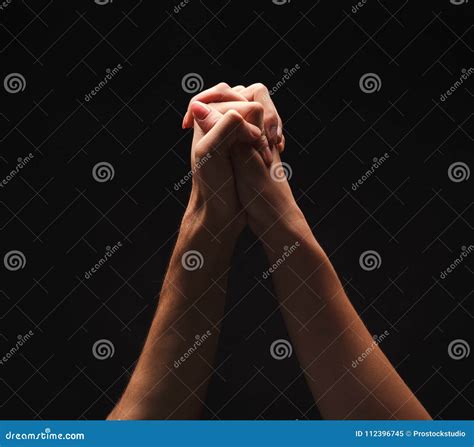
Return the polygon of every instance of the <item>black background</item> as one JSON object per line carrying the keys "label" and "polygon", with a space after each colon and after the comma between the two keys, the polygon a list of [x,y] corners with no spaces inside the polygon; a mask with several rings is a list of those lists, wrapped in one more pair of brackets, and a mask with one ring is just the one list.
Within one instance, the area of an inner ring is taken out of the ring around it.
{"label": "black background", "polygon": [[[443,281],[439,275],[472,241],[471,179],[457,183],[448,179],[448,166],[459,161],[473,167],[472,78],[443,103],[440,98],[472,64],[473,16],[471,3],[369,1],[356,13],[350,12],[354,2],[328,1],[252,2],[191,0],[178,14],[172,10],[178,2],[150,1],[128,2],[117,0],[101,6],[91,1],[14,1],[0,13],[1,79],[15,71],[26,78],[26,90],[13,95],[0,88],[1,179],[16,167],[17,159],[32,152],[36,158],[0,191],[1,256],[13,249],[23,252],[27,261],[23,270],[11,272],[1,266],[0,348],[2,355],[14,347],[18,335],[32,330],[35,336],[0,369],[0,419],[102,419],[123,392],[146,335],[189,191],[189,183],[177,193],[172,187],[189,169],[190,131],[181,130],[181,119],[191,95],[182,90],[181,81],[187,73],[199,73],[207,88],[223,80],[233,85],[262,82],[271,87],[296,63],[302,68],[273,96],[284,122],[288,146],[283,158],[292,168],[291,186],[317,237],[330,256],[354,304],[373,334],[390,333],[382,348],[435,419],[471,419],[473,395],[471,359],[454,360],[448,355],[447,344],[458,338],[472,343],[472,259],[468,259]],[[240,239],[230,280],[227,308],[214,375],[206,403],[206,417],[226,419],[319,419],[295,357],[278,362],[268,352],[273,340],[288,337],[272,295],[271,280],[260,279],[267,266],[261,246],[246,232]],[[360,269],[359,255],[366,250],[376,250],[383,260],[380,269],[368,272]],[[100,184],[92,179],[92,167],[103,160],[114,165],[115,178]],[[83,276],[117,240],[124,245],[89,281]],[[101,361],[92,356],[92,344],[106,338],[116,346],[113,358]],[[120,63],[124,68],[88,103],[83,97],[104,78],[106,70]],[[364,73],[377,73],[383,82],[380,91],[365,95],[358,86]],[[355,192],[350,187],[386,151],[391,158]]]}

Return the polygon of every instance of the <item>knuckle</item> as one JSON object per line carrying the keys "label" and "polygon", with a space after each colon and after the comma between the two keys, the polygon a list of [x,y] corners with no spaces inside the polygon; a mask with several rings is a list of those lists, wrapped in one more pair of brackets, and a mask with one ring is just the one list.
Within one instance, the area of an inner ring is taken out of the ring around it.
{"label": "knuckle", "polygon": [[250,105],[252,111],[259,114],[263,114],[264,112],[264,107],[261,103],[257,102],[253,101],[255,102],[251,102]]}
{"label": "knuckle", "polygon": [[273,110],[268,110],[265,115],[265,121],[270,123],[273,124],[277,124],[279,123],[278,114]]}
{"label": "knuckle", "polygon": [[240,123],[243,119],[239,113],[234,109],[229,109],[225,114],[226,117],[229,122],[236,123]]}
{"label": "knuckle", "polygon": [[258,83],[254,84],[256,90],[263,92],[268,92],[268,90],[266,86],[262,83]]}
{"label": "knuckle", "polygon": [[230,88],[229,84],[228,84],[224,82],[220,82],[216,87],[220,90],[225,90],[230,89]]}

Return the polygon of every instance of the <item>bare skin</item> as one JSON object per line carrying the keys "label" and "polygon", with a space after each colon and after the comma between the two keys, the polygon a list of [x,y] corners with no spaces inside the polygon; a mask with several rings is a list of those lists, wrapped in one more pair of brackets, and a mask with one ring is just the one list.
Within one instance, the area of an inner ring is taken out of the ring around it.
{"label": "bare skin", "polygon": [[219,334],[219,322],[222,318],[227,284],[227,276],[236,239],[248,221],[237,195],[230,152],[236,147],[254,147],[257,155],[264,165],[271,162],[268,141],[263,132],[263,107],[256,103],[239,104],[237,108],[252,122],[259,123],[260,127],[248,122],[236,110],[228,110],[223,113],[218,112],[201,103],[195,102],[191,108],[194,120],[194,135],[191,153],[191,164],[194,172],[192,191],[183,219],[178,238],[163,285],[157,310],[143,350],[131,379],[121,399],[107,419],[198,419],[202,413],[207,385],[212,373],[212,367]]}
{"label": "bare skin", "polygon": [[[194,97],[183,121],[183,127],[195,127],[191,162],[196,164],[195,157],[215,152],[219,153],[197,170],[193,179],[193,190],[160,298],[160,303],[144,349],[128,387],[119,403],[110,415],[110,419],[129,419],[196,418],[200,415],[216,346],[218,331],[217,323],[222,316],[226,285],[226,276],[236,238],[247,223],[263,243],[271,266],[281,257],[285,246],[293,246],[297,241],[297,247],[272,274],[277,297],[294,347],[317,406],[326,419],[430,419],[429,415],[382,352],[352,306],[328,258],[314,236],[294,198],[287,180],[282,173],[280,155],[285,143],[280,119],[266,89],[260,84],[246,88],[239,86],[232,89],[224,83]],[[201,251],[205,260],[203,268],[190,273],[181,267],[182,254],[191,249]],[[198,350],[177,369],[172,369],[173,362],[187,351],[195,335],[208,331],[213,333]],[[350,364],[370,347],[372,352],[355,369]]]}
{"label": "bare skin", "polygon": [[[284,252],[283,246],[296,246],[296,248],[272,274],[276,294],[292,341],[316,403],[324,419],[430,419],[429,415],[382,352],[358,315],[347,296],[329,259],[313,235],[309,226],[294,199],[287,181],[280,176],[271,176],[268,169],[254,153],[247,159],[241,151],[233,157],[239,197],[249,217],[249,222],[253,230],[263,243],[270,265],[275,264]],[[370,355],[354,369],[350,364],[370,347]],[[275,151],[273,164],[269,171],[279,162],[279,154]]]}

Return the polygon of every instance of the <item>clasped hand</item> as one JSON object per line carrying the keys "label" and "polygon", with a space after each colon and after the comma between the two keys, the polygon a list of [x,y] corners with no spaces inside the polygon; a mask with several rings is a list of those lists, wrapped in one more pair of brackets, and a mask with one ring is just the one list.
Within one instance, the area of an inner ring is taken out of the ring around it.
{"label": "clasped hand", "polygon": [[[192,98],[183,122],[183,128],[194,127],[191,160],[193,176],[192,191],[159,297],[159,304],[141,355],[123,396],[109,415],[108,419],[195,419],[201,417],[205,405],[206,388],[212,373],[225,306],[228,279],[236,238],[247,223],[262,243],[269,263],[279,267],[272,270],[271,279],[288,334],[315,401],[323,417],[333,419],[430,419],[429,415],[383,353],[353,307],[328,257],[316,239],[293,197],[279,157],[285,146],[281,120],[265,87],[259,83],[245,88],[220,84]],[[356,369],[350,370],[351,362],[369,349],[372,354]],[[195,340],[206,333],[205,343],[196,348]],[[287,247],[294,243],[297,248],[288,255]],[[192,256],[197,262],[188,263]]]}
{"label": "clasped hand", "polygon": [[277,221],[283,224],[300,215],[286,178],[281,162],[280,155],[285,146],[285,138],[282,131],[282,121],[269,94],[268,90],[263,84],[255,84],[246,88],[242,86],[232,88],[227,84],[221,83],[193,97],[183,121],[183,128],[195,127],[191,155],[191,164],[194,175],[189,207],[191,212],[203,215],[210,228],[219,233],[226,232],[237,235],[247,223],[258,236]]}

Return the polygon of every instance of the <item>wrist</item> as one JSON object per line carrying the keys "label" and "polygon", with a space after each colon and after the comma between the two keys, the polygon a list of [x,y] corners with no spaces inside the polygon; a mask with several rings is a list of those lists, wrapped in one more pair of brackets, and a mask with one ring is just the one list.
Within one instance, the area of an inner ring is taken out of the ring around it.
{"label": "wrist", "polygon": [[184,214],[181,227],[189,232],[199,232],[205,234],[208,239],[216,245],[229,246],[233,247],[237,238],[242,230],[242,225],[239,218],[235,218],[231,217],[215,204],[204,202],[201,203],[191,198]]}
{"label": "wrist", "polygon": [[212,223],[207,217],[205,210],[188,207],[183,217],[175,247],[170,265],[170,271],[183,273],[183,268],[191,271],[198,270],[199,275],[209,275],[212,277],[219,278],[228,270],[233,254],[237,238],[237,235],[226,232],[219,234],[219,230],[215,227],[212,227]]}
{"label": "wrist", "polygon": [[249,215],[249,223],[258,238],[264,239],[270,236],[296,231],[302,232],[308,226],[304,215],[295,202],[286,205],[282,204],[277,208],[274,208],[269,206],[264,209],[260,208],[258,215]]}
{"label": "wrist", "polygon": [[257,235],[262,241],[268,252],[280,253],[283,247],[290,247],[295,244],[299,246],[305,245],[318,246],[311,229],[304,216],[301,210],[295,205],[294,209],[289,210],[284,214],[275,217],[273,221],[269,222],[264,226],[260,226]]}

